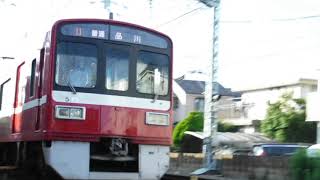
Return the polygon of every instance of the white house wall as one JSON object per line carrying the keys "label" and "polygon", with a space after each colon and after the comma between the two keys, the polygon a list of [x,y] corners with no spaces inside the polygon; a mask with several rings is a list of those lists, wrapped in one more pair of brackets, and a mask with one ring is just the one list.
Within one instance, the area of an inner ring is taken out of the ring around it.
{"label": "white house wall", "polygon": [[193,112],[195,108],[194,107],[194,102],[195,98],[202,97],[202,98],[205,96],[201,95],[199,95],[187,94],[174,80],[173,82],[173,88],[174,94],[178,99],[179,100],[178,104],[178,108],[174,110],[174,122],[178,122],[186,118],[190,112]]}
{"label": "white house wall", "polygon": [[248,107],[248,111],[247,118],[251,120],[261,120],[265,119],[266,114],[268,106],[268,102],[272,103],[276,102],[283,93],[288,92],[293,92],[293,97],[296,98],[300,98],[301,96],[301,89],[302,88],[297,85],[295,86],[291,86],[283,88],[279,88],[269,89],[254,91],[244,92],[242,95],[242,100],[244,104],[248,104],[252,105]]}
{"label": "white house wall", "polygon": [[174,94],[178,99],[178,108],[174,110],[174,122],[178,122],[184,118],[187,111],[186,109],[187,107],[187,95],[185,91],[174,81],[173,82],[173,88]]}
{"label": "white house wall", "polygon": [[196,98],[204,98],[204,96],[202,95],[186,94],[186,102],[187,103],[183,104],[180,102],[179,101],[178,107],[174,112],[174,121],[177,122],[178,122],[186,118],[190,112],[194,112],[195,110],[195,103],[194,103]]}
{"label": "white house wall", "polygon": [[302,98],[306,98],[310,92],[316,92],[317,90],[317,85],[311,85],[307,84],[309,85],[305,84],[307,85],[303,85],[301,89],[301,96]]}
{"label": "white house wall", "polygon": [[[293,98],[306,98],[306,97],[308,93],[316,91],[317,87],[313,84],[296,84],[298,85],[293,85],[285,87],[268,89],[259,90],[243,92],[242,97],[242,103],[248,105],[247,113],[247,117],[245,118],[239,118],[237,123],[235,124],[239,125],[243,124],[244,125],[248,125],[248,122],[254,120],[261,120],[265,119],[269,102],[273,103],[277,101],[281,95],[282,95],[286,92],[293,92]],[[233,123],[236,119],[230,119]]]}
{"label": "white house wall", "polygon": [[182,104],[179,100],[178,104],[178,108],[174,110],[174,116],[173,114],[174,120],[174,122],[178,122],[182,120],[183,119],[184,119],[186,112],[186,104]]}
{"label": "white house wall", "polygon": [[201,95],[188,94],[187,97],[187,101],[188,107],[187,105],[187,110],[188,114],[190,112],[194,112],[195,110],[195,99],[198,98],[205,98],[203,97],[205,96]]}

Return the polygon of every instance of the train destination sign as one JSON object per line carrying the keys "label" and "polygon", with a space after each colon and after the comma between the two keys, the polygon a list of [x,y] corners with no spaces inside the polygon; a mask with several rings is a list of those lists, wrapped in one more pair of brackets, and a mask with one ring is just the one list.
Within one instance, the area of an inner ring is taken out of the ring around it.
{"label": "train destination sign", "polygon": [[61,28],[61,32],[63,35],[76,36],[87,37],[91,38],[108,39],[109,31],[109,25],[101,24],[97,24],[89,23],[91,24],[85,23],[87,24],[67,24],[62,26]]}
{"label": "train destination sign", "polygon": [[111,25],[110,28],[110,40],[121,41],[127,42],[130,43],[146,45],[161,48],[167,48],[167,41],[163,38],[148,32],[142,30],[131,28],[126,27],[122,26],[115,26]]}
{"label": "train destination sign", "polygon": [[66,24],[61,27],[61,34],[69,36],[77,36],[91,38],[103,39],[107,40],[120,41],[129,43],[145,45],[160,48],[164,48],[162,49],[168,48],[168,43],[166,38],[162,37],[146,31],[130,27],[123,26],[117,25],[97,24],[93,23],[81,23],[83,24],[75,23],[70,24]]}

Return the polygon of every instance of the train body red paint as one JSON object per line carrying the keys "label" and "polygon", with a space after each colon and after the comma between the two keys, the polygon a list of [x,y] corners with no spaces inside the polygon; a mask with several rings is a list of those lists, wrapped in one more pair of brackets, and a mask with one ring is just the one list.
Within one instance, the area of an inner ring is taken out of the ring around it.
{"label": "train body red paint", "polygon": [[[41,153],[46,163],[66,179],[113,179],[117,178],[130,179],[157,179],[161,177],[168,167],[168,155],[171,142],[172,120],[172,42],[168,36],[150,29],[140,26],[116,21],[93,19],[69,19],[56,22],[47,34],[43,47],[36,58],[27,59],[17,66],[13,75],[0,82],[0,143],[6,145],[18,153],[27,151]],[[17,159],[29,159],[25,157]]]}

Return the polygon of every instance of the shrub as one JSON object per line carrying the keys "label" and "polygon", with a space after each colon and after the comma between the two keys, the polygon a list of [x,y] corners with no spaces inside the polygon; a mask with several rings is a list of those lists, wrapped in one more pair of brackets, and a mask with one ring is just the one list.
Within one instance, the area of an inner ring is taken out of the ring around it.
{"label": "shrub", "polygon": [[293,178],[293,180],[319,180],[320,178],[320,157],[315,158],[311,158],[307,156],[306,150],[300,150],[291,157],[290,162],[290,168]]}
{"label": "shrub", "polygon": [[218,132],[237,132],[239,128],[238,127],[228,123],[218,122]]}
{"label": "shrub", "polygon": [[[187,131],[203,131],[203,129],[204,117],[202,112],[192,112],[190,113],[189,113],[188,117],[178,123],[174,129],[173,134],[173,142],[175,147],[180,147],[182,140],[184,136],[184,132]],[[218,122],[218,132],[236,132],[238,131],[238,127],[231,124],[227,123]]]}
{"label": "shrub", "polygon": [[203,113],[199,112],[192,112],[190,113],[189,113],[188,117],[178,123],[173,132],[173,142],[176,147],[179,147],[184,136],[184,132],[187,131],[203,131],[203,123],[204,119],[203,117]]}

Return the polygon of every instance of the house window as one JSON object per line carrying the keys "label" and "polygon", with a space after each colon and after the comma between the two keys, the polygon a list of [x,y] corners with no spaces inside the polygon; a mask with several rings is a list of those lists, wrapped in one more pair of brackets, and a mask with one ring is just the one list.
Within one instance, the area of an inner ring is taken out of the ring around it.
{"label": "house window", "polygon": [[175,110],[179,108],[179,101],[178,97],[175,96],[173,99],[173,109]]}
{"label": "house window", "polygon": [[204,110],[204,98],[195,98],[194,105],[194,111],[199,112],[203,112]]}

